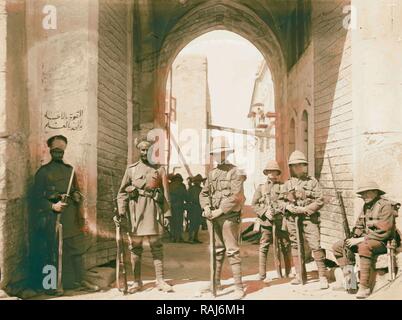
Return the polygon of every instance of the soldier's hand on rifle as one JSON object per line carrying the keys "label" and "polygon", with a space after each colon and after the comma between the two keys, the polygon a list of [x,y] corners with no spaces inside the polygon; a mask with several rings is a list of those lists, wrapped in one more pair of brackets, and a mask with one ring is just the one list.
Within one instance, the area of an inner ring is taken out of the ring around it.
{"label": "soldier's hand on rifle", "polygon": [[[204,217],[208,219],[208,220],[212,220],[218,217],[223,214],[222,209],[218,208],[219,209],[212,210],[208,207],[207,207],[205,208],[204,208]],[[205,210],[207,208],[209,209]]]}
{"label": "soldier's hand on rifle", "polygon": [[346,245],[349,247],[355,246],[363,242],[364,241],[364,237],[359,237],[361,238],[350,238],[345,241]]}
{"label": "soldier's hand on rifle", "polygon": [[67,205],[67,203],[60,201],[54,204],[52,204],[52,210],[56,212],[57,213],[61,213],[63,210]]}
{"label": "soldier's hand on rifle", "polygon": [[285,209],[293,214],[301,215],[305,215],[306,213],[306,211],[304,207],[301,207],[290,204],[288,204]]}
{"label": "soldier's hand on rifle", "polygon": [[209,215],[210,217],[211,211],[211,210],[209,206],[207,206],[203,208],[203,217],[208,218]]}

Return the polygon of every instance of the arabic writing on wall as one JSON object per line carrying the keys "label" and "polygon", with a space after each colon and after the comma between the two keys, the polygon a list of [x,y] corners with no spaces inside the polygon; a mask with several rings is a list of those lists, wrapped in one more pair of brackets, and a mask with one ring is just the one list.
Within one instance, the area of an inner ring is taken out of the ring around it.
{"label": "arabic writing on wall", "polygon": [[83,109],[75,112],[69,113],[58,111],[46,111],[45,116],[44,114],[45,120],[45,125],[44,127],[45,131],[59,129],[64,129],[76,131],[79,131],[83,129]]}

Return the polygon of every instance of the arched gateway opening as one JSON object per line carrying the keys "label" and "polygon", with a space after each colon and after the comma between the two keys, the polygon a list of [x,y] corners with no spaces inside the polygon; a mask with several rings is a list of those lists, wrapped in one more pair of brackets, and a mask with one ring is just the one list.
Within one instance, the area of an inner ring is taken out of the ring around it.
{"label": "arched gateway opening", "polygon": [[246,204],[250,204],[257,185],[266,181],[263,171],[268,160],[276,159],[275,144],[275,116],[274,91],[271,73],[261,52],[249,41],[233,32],[219,30],[206,33],[190,42],[176,57],[170,69],[166,85],[165,113],[167,137],[167,171],[171,174],[180,173],[184,179],[200,174],[206,176],[212,164],[208,152],[208,146],[215,135],[225,135],[236,151],[228,159],[246,172],[248,177],[245,183]]}
{"label": "arched gateway opening", "polygon": [[264,21],[245,6],[238,4],[232,4],[220,3],[214,4],[208,3],[204,5],[200,5],[186,13],[183,17],[180,18],[164,39],[158,56],[157,65],[157,69],[155,75],[155,102],[154,117],[155,126],[161,128],[166,128],[166,95],[166,86],[171,66],[180,51],[193,40],[202,35],[215,30],[223,30],[230,31],[237,34],[246,39],[256,47],[262,54],[271,72],[275,95],[275,102],[276,118],[275,122],[276,146],[276,156],[281,166],[285,164],[284,158],[286,150],[284,148],[283,137],[286,130],[287,124],[282,124],[282,119],[281,114],[286,106],[286,96],[285,92],[286,76],[286,69],[284,56],[277,38],[274,33]]}

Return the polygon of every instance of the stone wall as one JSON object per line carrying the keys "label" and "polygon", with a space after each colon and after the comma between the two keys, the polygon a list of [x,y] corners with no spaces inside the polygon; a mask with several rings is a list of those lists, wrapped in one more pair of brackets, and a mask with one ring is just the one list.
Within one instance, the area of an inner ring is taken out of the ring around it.
{"label": "stone wall", "polygon": [[[355,137],[354,162],[353,172],[356,185],[361,181],[367,179],[375,180],[387,193],[386,197],[402,202],[402,190],[401,186],[402,174],[402,75],[400,71],[402,67],[402,13],[402,2],[386,0],[367,3],[359,0],[352,0],[352,4],[357,14],[356,24],[352,26],[352,56],[354,133]],[[356,199],[356,214],[362,204],[361,200]],[[400,217],[397,221],[398,228],[402,230],[402,221]]]}
{"label": "stone wall", "polygon": [[28,152],[29,118],[27,111],[26,71],[25,20],[25,1],[1,1],[0,3],[0,41],[1,45],[0,52],[0,270],[1,274],[0,287],[5,286],[12,282],[16,282],[23,279],[27,268],[26,259],[28,251],[28,243],[27,194],[29,157]]}
{"label": "stone wall", "polygon": [[[62,134],[68,138],[68,145],[65,155],[65,161],[75,167],[80,188],[85,197],[83,209],[89,223],[92,235],[96,235],[96,202],[97,194],[96,179],[97,169],[95,165],[97,161],[97,99],[98,19],[98,2],[90,0],[80,0],[66,1],[62,0],[44,1],[39,0],[26,2],[27,9],[26,22],[29,27],[26,33],[28,65],[27,69],[28,83],[28,111],[30,123],[29,139],[30,157],[30,168],[29,177],[31,182],[34,174],[41,164],[47,163],[50,159],[46,141],[51,135]],[[89,245],[94,249],[95,237],[91,237]]]}
{"label": "stone wall", "polygon": [[335,1],[321,1],[313,2],[313,16],[312,20],[314,55],[314,100],[315,168],[315,174],[324,189],[324,194],[326,198],[326,204],[321,211],[322,220],[321,227],[322,234],[321,239],[324,248],[329,249],[333,243],[343,237],[342,221],[340,208],[336,198],[329,168],[327,156],[330,156],[337,186],[342,193],[350,223],[353,223],[353,200],[355,196],[353,192],[353,123],[351,69],[351,42],[350,33],[344,26],[344,20],[346,16],[343,12],[344,8],[351,3],[347,0],[339,0]]}
{"label": "stone wall", "polygon": [[101,0],[99,4],[99,31],[98,81],[98,135],[97,148],[98,152],[97,171],[98,190],[97,205],[97,232],[98,240],[96,258],[96,265],[104,263],[115,257],[114,224],[112,220],[113,212],[113,191],[115,197],[128,162],[128,104],[127,97],[130,90],[128,74],[130,42],[127,36],[129,32],[129,8],[125,0],[118,1],[114,0]]}

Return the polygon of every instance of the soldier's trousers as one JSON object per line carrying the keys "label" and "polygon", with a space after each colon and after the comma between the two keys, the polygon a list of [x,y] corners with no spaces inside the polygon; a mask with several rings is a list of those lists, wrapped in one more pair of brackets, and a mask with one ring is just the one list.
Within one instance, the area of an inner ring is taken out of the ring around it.
{"label": "soldier's trousers", "polygon": [[[261,226],[261,236],[260,241],[259,252],[262,254],[267,254],[269,249],[269,247],[273,242],[273,227],[271,226]],[[290,241],[288,233],[286,231],[280,230],[277,229],[276,233],[279,240],[279,243],[283,245],[284,248],[288,248],[290,245]]]}
{"label": "soldier's trousers", "polygon": [[[241,270],[241,265],[240,250],[238,242],[239,236],[239,229],[241,220],[239,215],[228,217],[223,215],[213,220],[215,243],[216,265],[215,279],[219,282],[221,273],[225,255],[226,254],[230,263],[236,288],[243,290]],[[212,231],[212,223],[208,220],[208,228],[210,235]]]}
{"label": "soldier's trousers", "polygon": [[[240,219],[239,217],[226,218],[224,215],[214,219],[215,243],[215,249],[216,257],[217,261],[224,261],[225,253],[228,258],[230,264],[240,264],[241,261],[240,256],[240,250],[238,242],[239,235]],[[208,229],[211,233],[211,223],[212,222],[208,221]]]}
{"label": "soldier's trousers", "polygon": [[[322,250],[320,242],[320,236],[319,217],[316,215],[312,215],[309,220],[303,218],[299,225],[302,244],[304,239],[305,239],[312,251],[313,257],[317,265],[318,271],[320,277],[326,277],[325,254],[324,250]],[[299,244],[297,240],[297,227],[294,216],[286,217],[286,222],[289,233],[289,237],[291,242],[292,253],[293,259],[297,274],[300,274],[298,259],[298,248]]]}
{"label": "soldier's trousers", "polygon": [[[387,252],[386,246],[383,242],[375,240],[366,240],[356,246],[351,247],[352,252],[358,253],[359,256],[367,258],[372,259],[374,255],[382,254]],[[332,248],[334,255],[337,260],[339,266],[341,267],[354,263],[349,261],[345,255],[345,251],[344,249],[346,244],[344,240],[340,240],[334,244]]]}
{"label": "soldier's trousers", "polygon": [[[313,252],[316,251],[321,250],[320,237],[320,233],[319,222],[317,221],[306,220],[304,218],[300,224],[300,232],[306,240],[309,246]],[[296,229],[296,224],[294,219],[295,218],[291,217],[286,219],[286,222],[289,234],[289,238],[291,242],[292,251],[297,252],[298,248],[298,245]]]}
{"label": "soldier's trousers", "polygon": [[137,281],[141,279],[141,261],[143,250],[143,242],[146,237],[149,243],[154,263],[156,277],[158,281],[159,280],[163,279],[163,245],[162,240],[160,235],[137,236],[130,234],[129,239],[129,248],[132,254],[131,255],[134,277],[135,280]]}

